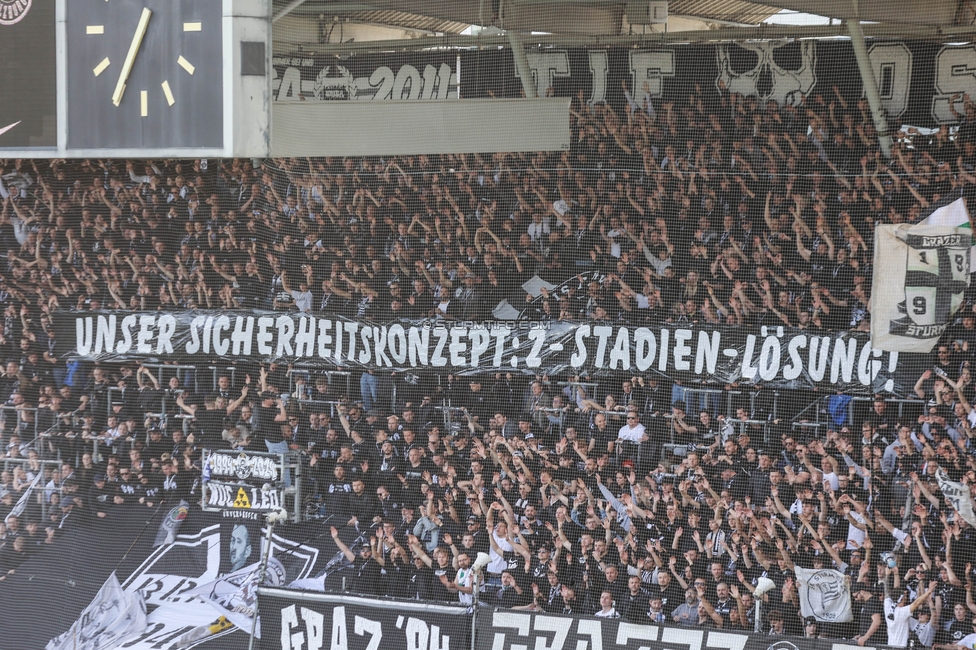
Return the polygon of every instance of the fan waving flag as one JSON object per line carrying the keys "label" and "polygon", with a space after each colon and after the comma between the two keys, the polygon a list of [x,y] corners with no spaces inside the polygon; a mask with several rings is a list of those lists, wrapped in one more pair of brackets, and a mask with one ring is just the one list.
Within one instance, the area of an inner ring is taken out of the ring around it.
{"label": "fan waving flag", "polygon": [[969,486],[965,484],[951,481],[944,469],[940,467],[935,475],[946,503],[957,512],[971,527],[976,528],[976,516],[974,513],[973,502]]}
{"label": "fan waving flag", "polygon": [[929,353],[951,322],[952,317],[961,305],[970,281],[970,259],[973,238],[969,229],[944,226],[916,225],[879,225],[875,232],[874,272],[872,285],[871,316],[872,347],[879,351]]}

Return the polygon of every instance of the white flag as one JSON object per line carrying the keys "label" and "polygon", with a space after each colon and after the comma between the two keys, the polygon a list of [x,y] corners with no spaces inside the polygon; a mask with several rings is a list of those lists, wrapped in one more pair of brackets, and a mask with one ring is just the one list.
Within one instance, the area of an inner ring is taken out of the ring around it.
{"label": "white flag", "polygon": [[970,491],[969,486],[961,483],[950,481],[948,476],[943,469],[939,466],[936,476],[940,488],[946,502],[966,521],[974,528],[976,528],[976,515],[974,515],[973,504]]}
{"label": "white flag", "polygon": [[845,577],[841,572],[831,569],[810,569],[795,567],[800,599],[800,610],[803,617],[813,616],[817,621],[835,623],[853,621],[850,588]]}
{"label": "white flag", "polygon": [[874,268],[871,304],[871,347],[878,351],[929,353],[951,322],[953,315],[961,305],[970,280],[970,252],[972,237],[970,230],[944,226],[910,226],[902,225],[878,225],[875,230]]}
{"label": "white flag", "polygon": [[101,588],[91,603],[84,609],[79,618],[68,631],[48,642],[45,650],[100,650],[120,647],[124,643],[145,632],[147,625],[146,607],[142,595],[138,592],[130,593],[124,592],[114,572]]}
{"label": "white flag", "polygon": [[[959,198],[946,205],[940,207],[935,210],[926,218],[918,224],[922,226],[943,226],[966,229],[972,234],[972,229],[969,214],[967,208],[965,199]],[[970,251],[971,268],[976,268],[976,246],[971,246]]]}
{"label": "white flag", "polygon": [[7,523],[11,515],[19,517],[21,516],[25,509],[31,494],[37,484],[43,475],[43,472],[39,471],[38,473],[25,491],[18,500],[8,515],[5,517],[4,522]]}
{"label": "white flag", "polygon": [[[209,626],[205,626],[187,633],[185,641],[198,640],[206,628],[212,630],[214,634],[228,628],[227,622],[249,632],[257,612],[257,590],[261,563],[255,563],[191,590],[184,592],[182,596],[199,596],[207,602],[225,622],[217,620]],[[280,586],[285,583],[286,571],[281,562],[273,557],[269,557],[262,586]],[[261,639],[259,616],[255,628],[255,637]]]}

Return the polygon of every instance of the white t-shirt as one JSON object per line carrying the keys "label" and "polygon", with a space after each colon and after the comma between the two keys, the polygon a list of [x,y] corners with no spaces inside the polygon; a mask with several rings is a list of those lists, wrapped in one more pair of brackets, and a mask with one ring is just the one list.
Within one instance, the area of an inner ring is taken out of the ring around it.
{"label": "white t-shirt", "polygon": [[297,290],[291,290],[290,294],[295,303],[296,307],[302,312],[310,312],[312,305],[312,293],[309,291],[302,292]]}
{"label": "white t-shirt", "polygon": [[[848,543],[846,549],[853,549],[859,547],[864,541],[866,536],[866,532],[849,523],[849,526],[846,539],[856,541],[858,546]],[[850,513],[852,519],[863,525],[865,520],[858,512],[852,510]]]}
{"label": "white t-shirt", "polygon": [[[493,548],[489,548],[489,555],[491,560],[487,568],[488,573],[494,575],[500,575],[502,571],[506,569],[508,565],[504,557],[496,552]],[[501,537],[493,531],[491,533],[498,547],[504,552],[512,552],[514,549],[507,539]]]}
{"label": "white t-shirt", "polygon": [[910,629],[909,624],[911,617],[911,611],[909,606],[897,607],[895,602],[890,598],[885,598],[883,607],[888,636],[888,645],[898,647],[907,647]]}
{"label": "white t-shirt", "polygon": [[645,436],[646,432],[645,428],[641,423],[637,423],[637,425],[633,427],[626,425],[621,427],[618,433],[618,439],[633,442],[641,442],[641,439]]}
{"label": "white t-shirt", "polygon": [[451,301],[449,300],[442,300],[437,304],[437,308],[441,311],[435,315],[435,319],[439,320],[444,318],[443,314],[448,314],[449,305]]}
{"label": "white t-shirt", "polygon": [[823,481],[829,482],[831,489],[835,491],[839,490],[839,479],[836,473],[831,472],[829,473],[823,473]]}
{"label": "white t-shirt", "polygon": [[931,647],[935,638],[935,628],[932,626],[931,621],[924,624],[920,623],[916,618],[910,618],[909,625],[911,631],[915,633],[922,645],[929,647]]}
{"label": "white t-shirt", "polygon": [[[473,578],[474,572],[470,567],[467,569],[458,569],[454,583],[460,587],[471,587],[473,584]],[[458,592],[459,601],[461,605],[469,606],[473,604],[473,594],[461,592]]]}
{"label": "white t-shirt", "polygon": [[960,640],[955,642],[955,644],[969,649],[976,649],[976,634],[971,634],[964,637]]}

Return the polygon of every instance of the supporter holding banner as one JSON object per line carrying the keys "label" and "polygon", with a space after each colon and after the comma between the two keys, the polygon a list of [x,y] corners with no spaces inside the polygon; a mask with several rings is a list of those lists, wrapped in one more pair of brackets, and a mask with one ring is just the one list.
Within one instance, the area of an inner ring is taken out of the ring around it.
{"label": "supporter holding banner", "polygon": [[952,317],[961,305],[970,281],[970,253],[972,237],[969,229],[940,226],[881,225],[875,229],[875,242],[872,317],[871,324],[873,346],[888,351],[925,353],[929,352],[952,322]]}
{"label": "supporter holding banner", "polygon": [[42,473],[38,473],[23,493],[18,499],[14,506],[4,519],[5,523],[8,521],[11,516],[21,516],[26,508],[34,489],[44,475]]}

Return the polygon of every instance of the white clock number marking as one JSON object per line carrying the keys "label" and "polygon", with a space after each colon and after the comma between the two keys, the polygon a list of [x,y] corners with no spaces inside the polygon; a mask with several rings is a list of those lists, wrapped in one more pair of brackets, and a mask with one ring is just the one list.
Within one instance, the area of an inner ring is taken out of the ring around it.
{"label": "white clock number marking", "polygon": [[178,60],[178,64],[191,75],[193,75],[195,70],[194,66],[181,55]]}
{"label": "white clock number marking", "polygon": [[108,57],[105,57],[93,70],[93,72],[96,77],[100,75],[105,69],[109,67],[110,61]]}
{"label": "white clock number marking", "polygon": [[168,80],[164,80],[161,85],[168,104],[169,106],[173,106],[175,103],[175,99],[172,93]]}

